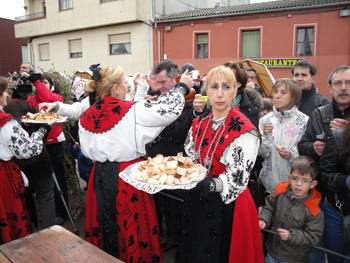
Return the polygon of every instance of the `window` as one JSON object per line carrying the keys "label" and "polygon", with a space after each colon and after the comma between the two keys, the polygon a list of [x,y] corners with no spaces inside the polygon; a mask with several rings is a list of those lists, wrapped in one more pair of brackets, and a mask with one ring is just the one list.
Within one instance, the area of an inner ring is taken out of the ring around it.
{"label": "window", "polygon": [[82,56],[82,41],[81,39],[78,39],[74,40],[69,40],[70,56],[70,58],[81,58]]}
{"label": "window", "polygon": [[48,43],[44,44],[39,44],[39,54],[40,58],[39,56],[40,61],[46,61],[50,60],[50,56],[49,45]]}
{"label": "window", "polygon": [[124,34],[120,34],[110,35],[109,37],[110,49],[110,53],[111,55],[126,54],[131,54],[131,35],[130,33],[126,33]]}
{"label": "window", "polygon": [[296,56],[311,56],[313,55],[313,51],[314,27],[306,27],[304,28],[298,28],[297,31],[297,39]]}
{"label": "window", "polygon": [[208,58],[208,34],[206,33],[204,34],[196,34],[197,42],[197,58]]}
{"label": "window", "polygon": [[74,8],[73,7],[73,0],[59,0],[60,10],[60,11],[70,9]]}
{"label": "window", "polygon": [[260,47],[259,49],[260,43],[260,30],[254,30],[250,31],[242,31],[242,58],[253,57],[259,57],[260,55]]}

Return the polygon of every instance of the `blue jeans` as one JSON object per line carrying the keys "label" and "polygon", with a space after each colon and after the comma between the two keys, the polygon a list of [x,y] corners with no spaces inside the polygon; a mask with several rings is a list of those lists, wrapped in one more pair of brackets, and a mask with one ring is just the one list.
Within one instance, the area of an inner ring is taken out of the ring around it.
{"label": "blue jeans", "polygon": [[[345,243],[343,239],[342,228],[342,216],[337,213],[328,206],[326,199],[322,204],[322,209],[324,213],[324,232],[323,239],[325,248],[339,253],[350,257],[350,251],[347,251]],[[334,255],[327,252],[328,263],[350,263],[350,260],[345,259]]]}
{"label": "blue jeans", "polygon": [[268,252],[265,258],[265,261],[263,262],[268,263],[287,263],[287,262],[274,259]]}
{"label": "blue jeans", "polygon": [[[322,251],[314,248],[312,248],[309,255],[308,259],[308,263],[325,263],[325,252]],[[324,248],[323,240],[321,239],[316,245],[316,246]]]}

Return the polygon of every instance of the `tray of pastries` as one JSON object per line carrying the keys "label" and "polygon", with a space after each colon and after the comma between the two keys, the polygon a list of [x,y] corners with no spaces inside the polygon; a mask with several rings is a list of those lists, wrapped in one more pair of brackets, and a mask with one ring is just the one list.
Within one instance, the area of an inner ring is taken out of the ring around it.
{"label": "tray of pastries", "polygon": [[139,190],[145,191],[149,193],[153,194],[166,189],[190,189],[196,186],[196,184],[204,179],[206,175],[206,169],[202,166],[198,164],[194,164],[189,158],[183,156],[181,152],[176,156],[170,156],[166,157],[160,154],[153,158],[149,158],[145,161],[139,162],[131,165],[122,172],[120,173],[120,177],[126,182],[132,185]]}
{"label": "tray of pastries", "polygon": [[57,119],[57,123],[63,123],[67,121],[67,119],[68,118],[59,116],[55,113],[53,113],[41,111],[41,112],[36,113],[34,114],[29,112],[25,115],[21,117],[21,121],[24,123],[31,123],[40,124],[47,123],[54,119]]}

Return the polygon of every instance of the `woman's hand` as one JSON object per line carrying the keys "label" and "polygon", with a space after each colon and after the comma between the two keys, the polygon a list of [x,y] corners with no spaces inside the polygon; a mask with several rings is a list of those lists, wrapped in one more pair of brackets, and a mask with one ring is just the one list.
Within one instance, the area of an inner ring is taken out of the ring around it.
{"label": "woman's hand", "polygon": [[273,129],[273,124],[270,122],[266,122],[263,127],[263,131],[264,135],[268,135],[271,134],[271,133]]}
{"label": "woman's hand", "polygon": [[42,111],[49,112],[52,110],[55,110],[56,108],[56,104],[54,103],[40,103],[39,106],[39,111],[44,110]]}
{"label": "woman's hand", "polygon": [[56,126],[57,126],[57,121],[59,120],[55,119],[52,119],[49,123],[48,121],[48,125],[52,128]]}
{"label": "woman's hand", "polygon": [[289,159],[291,155],[291,151],[288,149],[284,147],[280,147],[282,148],[277,148],[277,150],[279,154],[281,157],[282,158],[287,160]]}
{"label": "woman's hand", "polygon": [[198,98],[202,96],[201,94],[197,94],[196,93],[195,98],[193,102],[193,108],[194,108],[196,112],[203,112],[203,110],[205,106],[204,100]]}

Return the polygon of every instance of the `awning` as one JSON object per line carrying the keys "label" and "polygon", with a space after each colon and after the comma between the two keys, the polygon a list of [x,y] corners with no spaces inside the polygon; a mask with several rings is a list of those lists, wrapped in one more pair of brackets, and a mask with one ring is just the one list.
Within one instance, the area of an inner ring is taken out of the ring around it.
{"label": "awning", "polygon": [[257,72],[256,84],[261,87],[264,91],[266,97],[273,98],[274,94],[272,88],[275,82],[274,78],[268,69],[265,65],[259,62],[250,59],[246,59],[240,62],[242,62],[244,66],[245,67],[249,67],[254,68]]}

